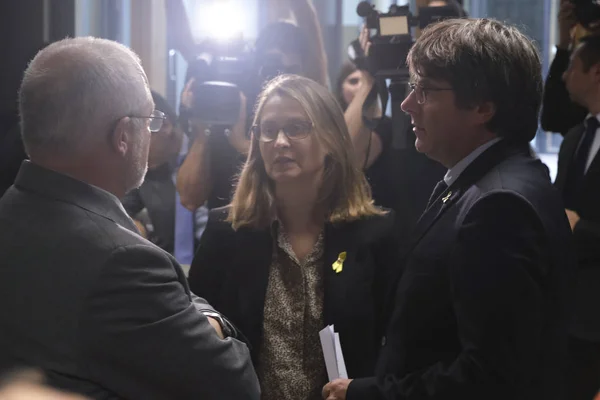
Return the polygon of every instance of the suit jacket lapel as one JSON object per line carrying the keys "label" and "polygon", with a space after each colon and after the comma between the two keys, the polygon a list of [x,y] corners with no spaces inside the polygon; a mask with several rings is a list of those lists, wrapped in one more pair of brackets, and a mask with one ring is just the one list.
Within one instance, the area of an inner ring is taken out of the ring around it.
{"label": "suit jacket lapel", "polygon": [[596,187],[598,184],[598,178],[600,175],[600,150],[598,150],[593,159],[589,167],[584,176],[583,181],[584,189],[590,185]]}
{"label": "suit jacket lapel", "polygon": [[334,310],[339,309],[337,303],[345,298],[344,293],[348,286],[344,284],[346,275],[347,277],[349,273],[344,274],[344,270],[338,273],[334,271],[333,264],[339,259],[341,252],[346,252],[346,257],[343,263],[343,267],[346,268],[352,263],[355,256],[354,251],[356,247],[355,238],[351,231],[352,229],[350,224],[344,224],[340,226],[334,226],[330,224],[326,224],[324,233],[325,249],[323,257],[324,300],[324,322],[326,324],[334,318]]}
{"label": "suit jacket lapel", "polygon": [[421,239],[433,225],[443,214],[461,195],[461,188],[454,185],[452,185],[426,210],[420,218],[413,232],[411,239],[406,247],[405,252],[407,254],[411,252]]}
{"label": "suit jacket lapel", "polygon": [[564,139],[560,153],[564,159],[559,158],[559,174],[557,175],[555,184],[561,191],[565,189],[570,170],[578,145],[585,130],[583,123],[572,129],[572,130]]}
{"label": "suit jacket lapel", "polygon": [[[524,153],[529,151],[528,145],[516,147],[512,147],[503,140],[492,146],[484,152],[472,162],[452,185],[427,209],[418,222],[411,239],[402,251],[402,262],[405,263],[414,249],[425,235],[433,226],[438,219],[454,204],[458,201],[467,190],[472,185],[480,179],[492,168],[511,154],[518,153]],[[392,283],[389,288],[384,313],[385,318],[389,317],[393,309],[393,302],[398,284],[404,270],[404,267],[397,269],[396,274],[392,276]]]}
{"label": "suit jacket lapel", "polygon": [[462,195],[470,186],[482,177],[493,167],[512,152],[520,151],[521,152],[526,151],[525,148],[511,149],[507,143],[503,140],[493,145],[473,161],[458,178],[424,213],[418,222],[411,240],[406,248],[405,254],[409,254],[413,250],[422,238],[433,225]]}
{"label": "suit jacket lapel", "polygon": [[269,229],[257,231],[248,229],[241,232],[236,246],[240,253],[234,256],[240,260],[234,263],[242,267],[237,270],[238,290],[239,302],[241,313],[240,317],[252,322],[251,326],[245,333],[253,347],[253,352],[258,351],[262,335],[262,324],[264,313],[264,307],[273,249],[273,240]]}

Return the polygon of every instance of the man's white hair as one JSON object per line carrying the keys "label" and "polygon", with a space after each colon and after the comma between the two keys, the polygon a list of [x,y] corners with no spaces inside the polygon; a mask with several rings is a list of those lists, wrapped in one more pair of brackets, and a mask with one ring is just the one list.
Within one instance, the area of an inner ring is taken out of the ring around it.
{"label": "man's white hair", "polygon": [[107,135],[115,126],[118,120],[126,116],[149,116],[148,108],[153,104],[146,75],[136,54],[125,46],[113,41],[90,37],[66,38],[54,43],[39,52],[26,69],[19,93],[19,103],[23,141],[28,154],[35,152],[70,152],[92,144],[102,136]]}

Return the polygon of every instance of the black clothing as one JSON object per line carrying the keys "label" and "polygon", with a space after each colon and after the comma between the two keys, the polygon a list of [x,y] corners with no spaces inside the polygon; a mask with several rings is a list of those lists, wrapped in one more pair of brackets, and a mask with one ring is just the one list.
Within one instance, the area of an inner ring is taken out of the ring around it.
{"label": "black clothing", "polygon": [[564,370],[566,357],[569,298],[574,268],[570,229],[559,194],[552,186],[546,169],[542,163],[531,156],[527,144],[514,149],[501,140],[476,158],[449,188],[437,198],[422,216],[410,242],[406,244],[405,262],[393,284],[396,289],[389,298],[386,314],[391,316],[376,369],[376,377],[357,379],[350,383],[346,399],[423,400],[427,399],[498,400],[564,399]]}
{"label": "black clothing", "polygon": [[446,174],[446,169],[440,164],[428,158],[415,149],[415,136],[411,126],[407,133],[406,149],[396,149],[392,147],[392,120],[385,116],[377,128],[376,133],[380,138],[383,146],[381,154],[365,172],[368,181],[371,187],[373,197],[375,204],[395,211],[395,223],[399,240],[406,240],[424,210],[430,195],[435,185]]}
{"label": "black clothing", "polygon": [[6,124],[3,131],[0,134],[0,198],[9,188],[13,184],[23,160],[27,159],[20,133],[20,124],[15,120]]}
{"label": "black clothing", "polygon": [[135,216],[144,209],[147,209],[149,220],[146,226],[149,240],[164,250],[172,254],[174,250],[175,220],[175,207],[176,189],[173,180],[173,176],[174,170],[168,162],[163,165],[148,171],[144,181],[140,188],[132,190],[122,200],[123,205],[129,216],[135,219],[140,219],[143,224],[147,222]]}
{"label": "black clothing", "polygon": [[586,132],[586,124],[581,123],[569,131],[562,142],[558,159],[558,171],[555,185],[563,196],[566,207],[578,213],[580,219],[573,232],[578,264],[577,269],[577,281],[574,299],[573,317],[571,322],[570,331],[568,396],[568,400],[584,400],[593,398],[600,385],[600,314],[597,309],[600,302],[600,152],[596,153],[589,167],[583,176],[577,176],[576,169],[581,169],[581,149],[584,145]]}
{"label": "black clothing", "polygon": [[208,143],[210,147],[210,169],[212,189],[207,201],[207,208],[212,209],[227,206],[230,202],[235,188],[236,178],[242,167],[246,159],[246,155],[240,154],[236,149],[232,147],[227,138],[223,132],[216,131],[211,134]]}
{"label": "black clothing", "polygon": [[[397,265],[397,245],[393,230],[393,213],[383,216],[372,217],[336,225],[326,224],[324,231],[323,278],[324,282],[323,327],[333,324],[339,334],[348,373],[351,377],[369,376],[373,374],[384,324],[382,317],[383,301],[389,286],[389,279]],[[226,222],[227,208],[211,210],[209,221],[190,269],[189,284],[193,292],[207,299],[215,307],[227,315],[249,340],[253,362],[258,363],[261,349],[264,305],[273,253],[274,238],[269,228],[261,230],[244,228],[234,231],[230,223]],[[331,266],[340,256],[341,252],[347,252],[342,271],[337,274]]]}

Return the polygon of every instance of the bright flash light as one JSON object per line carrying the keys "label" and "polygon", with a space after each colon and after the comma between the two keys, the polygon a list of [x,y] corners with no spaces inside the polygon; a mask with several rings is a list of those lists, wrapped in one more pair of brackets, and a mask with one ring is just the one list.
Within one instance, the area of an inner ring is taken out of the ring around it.
{"label": "bright flash light", "polygon": [[244,29],[244,19],[242,14],[234,1],[228,0],[214,0],[208,4],[196,8],[196,16],[194,26],[197,36],[204,37],[209,37],[220,40],[228,40],[242,33]]}

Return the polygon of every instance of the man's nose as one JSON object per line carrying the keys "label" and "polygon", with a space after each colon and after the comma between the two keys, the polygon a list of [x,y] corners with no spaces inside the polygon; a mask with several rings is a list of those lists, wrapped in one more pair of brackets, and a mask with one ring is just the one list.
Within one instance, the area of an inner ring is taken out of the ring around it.
{"label": "man's nose", "polygon": [[414,90],[413,89],[401,104],[401,110],[406,113],[411,114],[413,114],[419,105],[416,98],[416,94]]}

